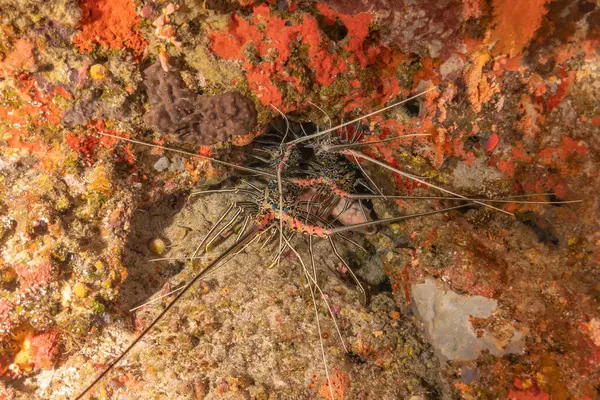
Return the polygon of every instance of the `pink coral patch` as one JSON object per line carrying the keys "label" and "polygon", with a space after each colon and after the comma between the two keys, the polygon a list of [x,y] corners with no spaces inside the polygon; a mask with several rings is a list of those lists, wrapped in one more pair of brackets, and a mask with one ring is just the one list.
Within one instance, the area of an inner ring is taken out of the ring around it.
{"label": "pink coral patch", "polygon": [[58,355],[59,333],[55,330],[51,330],[34,335],[30,340],[32,353],[32,362],[34,370],[43,369],[52,369],[55,361]]}
{"label": "pink coral patch", "polygon": [[48,283],[52,279],[53,275],[53,268],[50,262],[43,262],[36,265],[25,265],[21,264],[16,266],[16,271],[20,278],[21,282],[21,288],[26,289],[38,285],[42,285]]}

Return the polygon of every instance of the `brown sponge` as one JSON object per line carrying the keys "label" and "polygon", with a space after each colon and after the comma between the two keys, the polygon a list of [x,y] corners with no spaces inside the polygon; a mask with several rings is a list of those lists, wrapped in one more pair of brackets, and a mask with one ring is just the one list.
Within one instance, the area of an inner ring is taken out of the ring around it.
{"label": "brown sponge", "polygon": [[178,68],[174,66],[169,66],[169,72],[165,72],[158,61],[144,71],[144,83],[149,97],[150,105],[149,111],[144,115],[144,122],[150,127],[161,133],[170,135],[176,140],[195,145],[209,145],[227,140],[230,136],[247,134],[256,124],[257,113],[253,102],[245,96],[237,92],[228,92],[211,97],[201,96],[190,90],[182,79]]}

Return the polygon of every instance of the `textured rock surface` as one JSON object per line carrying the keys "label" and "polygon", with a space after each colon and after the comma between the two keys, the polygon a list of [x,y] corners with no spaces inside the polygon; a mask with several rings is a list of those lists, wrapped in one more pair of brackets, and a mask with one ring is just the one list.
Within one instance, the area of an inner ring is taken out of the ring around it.
{"label": "textured rock surface", "polygon": [[[97,393],[108,392],[115,398],[126,395],[141,398],[167,397],[171,399],[210,398],[249,399],[330,399],[326,385],[311,295],[302,278],[304,274],[301,266],[294,257],[286,257],[281,268],[266,268],[276,246],[276,242],[264,248],[242,253],[224,265],[181,300],[176,309],[137,349],[122,371],[128,378],[126,383],[119,383],[118,373],[102,383]],[[432,349],[409,319],[394,319],[389,316],[396,308],[390,293],[375,295],[368,309],[361,304],[358,292],[344,284],[333,272],[337,261],[326,241],[317,241],[314,246],[319,282],[335,315],[344,343],[358,356],[353,360],[343,352],[336,330],[322,302],[318,302],[320,327],[325,336],[324,343],[333,383],[345,399],[400,399],[429,393],[436,398],[447,398],[452,390],[442,382],[437,360]],[[124,262],[129,266],[130,278],[123,288],[119,304],[125,310],[144,302],[152,295],[163,294],[187,281],[193,272],[178,259],[190,257],[204,234],[236,196],[197,196],[186,202],[186,196],[172,196],[143,208],[132,221],[132,230]],[[123,324],[114,324],[97,340],[89,340],[79,354],[93,361],[81,368],[81,360],[73,358],[55,370],[54,378],[40,377],[43,387],[38,393],[44,398],[60,398],[61,393],[70,398],[81,389],[85,380],[94,375],[94,363],[101,363],[132,340],[130,328]],[[170,244],[166,256],[175,258],[154,263],[148,261],[157,257],[148,249],[148,242],[157,235]],[[144,327],[163,306],[159,301],[136,311],[134,324],[137,329]],[[202,265],[213,258],[229,241],[202,258]],[[294,242],[297,249],[306,255],[307,245],[300,240]],[[338,249],[345,254],[348,249],[342,244]]]}
{"label": "textured rock surface", "polygon": [[368,12],[374,14],[381,26],[382,39],[384,43],[399,46],[403,51],[436,57],[444,53],[457,49],[459,42],[457,38],[464,22],[462,1],[456,0],[429,0],[423,1],[399,0],[327,0],[323,2],[346,14],[356,14],[362,12]]}
{"label": "textured rock surface", "polygon": [[165,72],[160,63],[157,62],[144,71],[145,78],[144,82],[150,101],[150,108],[144,117],[146,124],[161,133],[169,134],[179,141],[196,145],[209,145],[224,141],[233,136],[246,134],[255,126],[257,114],[253,102],[238,92],[229,92],[209,97],[197,95],[186,86],[177,68],[170,66],[169,71]]}
{"label": "textured rock surface", "polygon": [[437,287],[434,279],[426,278],[425,283],[412,285],[412,293],[420,320],[424,323],[427,332],[433,346],[445,357],[451,360],[461,360],[466,361],[476,359],[483,350],[487,350],[495,356],[502,356],[508,354],[522,354],[525,349],[521,332],[515,332],[510,341],[503,343],[488,332],[476,333],[470,321],[471,317],[486,319],[490,317],[498,305],[497,301],[480,296],[467,297]]}

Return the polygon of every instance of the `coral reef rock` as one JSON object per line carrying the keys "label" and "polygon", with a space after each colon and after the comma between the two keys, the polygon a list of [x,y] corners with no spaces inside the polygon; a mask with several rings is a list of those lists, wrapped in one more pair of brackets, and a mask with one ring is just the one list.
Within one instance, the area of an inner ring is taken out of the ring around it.
{"label": "coral reef rock", "polygon": [[178,68],[170,66],[168,72],[164,71],[160,63],[157,62],[144,71],[145,77],[144,81],[150,101],[150,109],[144,116],[145,123],[161,133],[171,135],[180,141],[196,145],[209,145],[227,140],[231,136],[241,135],[247,133],[255,126],[257,115],[254,105],[250,99],[237,92],[228,92],[210,97],[198,95],[189,89],[181,77]]}
{"label": "coral reef rock", "polygon": [[395,44],[404,51],[430,55],[435,57],[457,46],[457,37],[463,22],[463,5],[457,0],[426,1],[367,0],[356,1],[340,0],[328,0],[324,2],[339,12],[355,15],[359,13],[368,12],[374,15],[381,25],[382,41],[386,44]]}
{"label": "coral reef rock", "polygon": [[470,321],[471,317],[480,318],[489,318],[497,307],[497,301],[480,296],[464,297],[452,291],[446,291],[437,287],[434,279],[429,278],[422,284],[413,285],[412,291],[418,313],[435,348],[450,360],[473,360],[477,358],[482,350],[489,350],[494,356],[502,356],[508,354],[522,354],[524,350],[521,332],[515,331],[508,343],[504,343],[489,332],[476,333]]}

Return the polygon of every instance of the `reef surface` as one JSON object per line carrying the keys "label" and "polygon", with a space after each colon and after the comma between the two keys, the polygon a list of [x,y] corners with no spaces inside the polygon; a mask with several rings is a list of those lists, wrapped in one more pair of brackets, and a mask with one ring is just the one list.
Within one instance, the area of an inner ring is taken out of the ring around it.
{"label": "reef surface", "polygon": [[[600,383],[600,205],[597,194],[600,139],[600,8],[592,0],[446,0],[442,1],[338,0],[182,0],[169,2],[157,0],[0,0],[0,398],[72,398],[144,327],[161,306],[160,302],[131,313],[130,308],[184,280],[193,268],[185,263],[149,263],[150,257],[188,255],[227,200],[223,197],[186,200],[187,190],[222,183],[231,171],[206,159],[161,150],[163,145],[240,164],[247,146],[281,113],[325,127],[360,116],[437,85],[422,97],[365,121],[371,144],[364,153],[433,183],[473,197],[501,197],[540,193],[534,200],[583,200],[577,204],[559,205],[500,203],[518,218],[477,208],[382,227],[376,235],[358,238],[374,252],[365,259],[344,248],[364,279],[382,289],[365,309],[356,292],[328,270],[339,270],[325,246],[318,248],[324,290],[335,305],[341,332],[356,359],[344,358],[326,310],[320,312],[335,398],[598,399]],[[268,269],[268,256],[258,251],[242,256],[199,287],[132,356],[96,388],[100,398],[329,398],[309,290],[299,265],[287,254],[280,269]],[[423,185],[364,162],[360,163],[387,194],[435,195]],[[386,200],[373,202],[379,218],[431,210],[431,203]],[[408,140],[377,142],[413,132],[430,134]],[[118,139],[122,137],[153,144],[153,148]]]}

